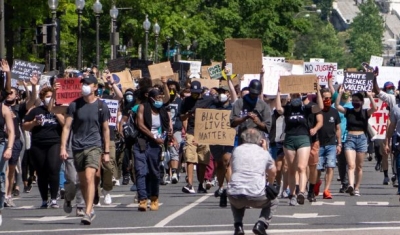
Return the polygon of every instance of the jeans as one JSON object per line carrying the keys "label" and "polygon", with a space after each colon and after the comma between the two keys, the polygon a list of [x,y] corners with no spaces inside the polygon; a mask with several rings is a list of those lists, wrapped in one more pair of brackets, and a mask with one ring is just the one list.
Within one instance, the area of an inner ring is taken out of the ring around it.
{"label": "jeans", "polygon": [[158,144],[152,142],[148,142],[145,151],[142,152],[138,143],[133,145],[134,161],[135,172],[136,178],[136,183],[139,201],[147,199],[153,196],[157,196],[157,198],[159,194],[160,174],[159,170],[160,160],[160,156],[162,149]]}
{"label": "jeans", "polygon": [[319,156],[319,160],[317,168],[319,170],[323,170],[326,168],[335,168],[336,166],[336,145],[328,145],[326,146],[320,146]]}
{"label": "jeans", "polygon": [[346,142],[344,144],[344,150],[353,150],[359,153],[366,153],[368,150],[368,138],[365,134],[357,135],[348,134],[346,138]]}
{"label": "jeans", "polygon": [[6,160],[3,158],[3,154],[6,143],[0,143],[0,210],[3,210],[4,206],[4,201],[6,192],[6,188],[5,182],[6,184],[5,176],[7,165],[8,160]]}

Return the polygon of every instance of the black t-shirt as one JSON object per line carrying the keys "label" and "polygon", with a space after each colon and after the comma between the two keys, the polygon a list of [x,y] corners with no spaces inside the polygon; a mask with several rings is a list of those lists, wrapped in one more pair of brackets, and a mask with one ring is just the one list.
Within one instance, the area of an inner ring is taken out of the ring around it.
{"label": "black t-shirt", "polygon": [[129,118],[129,111],[131,111],[131,110],[135,105],[136,104],[134,100],[133,102],[125,103],[125,105],[122,111],[122,115],[124,116],[128,116]]}
{"label": "black t-shirt", "polygon": [[180,118],[180,112],[182,105],[182,99],[178,97],[176,97],[174,101],[169,103],[168,104],[168,109],[170,113],[173,126],[173,130],[174,132],[181,131],[182,127],[182,122]]}
{"label": "black t-shirt", "polygon": [[27,112],[28,111],[26,106],[26,102],[22,102],[24,103],[20,103],[19,106],[18,114],[20,119],[22,120],[24,119]]}
{"label": "black t-shirt", "polygon": [[310,135],[309,132],[308,120],[310,115],[312,115],[311,107],[309,106],[302,106],[294,107],[290,104],[289,104],[284,107],[284,114],[286,126],[285,127],[285,131],[286,135],[298,136],[301,135]]}
{"label": "black t-shirt", "polygon": [[345,116],[347,120],[347,125],[346,130],[349,131],[365,131],[366,133],[368,126],[368,119],[371,117],[367,115],[367,109],[362,109],[358,112],[355,111],[354,108],[344,108],[346,109],[346,112]]}
{"label": "black t-shirt", "polygon": [[62,127],[58,121],[55,115],[51,113],[43,106],[38,106],[30,111],[25,117],[24,121],[27,122],[33,121],[38,116],[42,117],[43,123],[41,126],[36,126],[31,130],[32,134],[32,145],[48,145],[59,144],[61,140]]}
{"label": "black t-shirt", "polygon": [[327,111],[322,111],[323,119],[323,124],[322,128],[318,131],[320,146],[335,145],[336,145],[336,125],[340,124],[341,122],[339,114],[337,110],[333,108],[329,108],[329,110]]}
{"label": "black t-shirt", "polygon": [[[311,112],[309,116],[308,117],[308,123],[309,129],[312,129],[317,123],[317,115],[321,114],[321,112],[313,113]],[[313,136],[311,136],[311,142],[313,143],[319,140],[318,132]],[[312,110],[312,107],[318,105],[315,103],[310,101],[307,105],[306,104],[307,109]]]}
{"label": "black t-shirt", "polygon": [[194,135],[195,114],[195,110],[198,108],[208,108],[214,103],[214,99],[212,97],[208,96],[204,96],[201,98],[197,99],[197,100],[191,97],[188,97],[183,100],[180,114],[185,114],[188,112],[192,112],[193,114],[188,119],[187,130],[185,131],[189,134]]}
{"label": "black t-shirt", "polygon": [[14,116],[13,121],[14,125],[15,137],[16,141],[18,138],[19,140],[21,136],[20,127],[21,121],[22,121],[19,116],[19,106],[18,104],[10,107],[12,112],[13,112]]}

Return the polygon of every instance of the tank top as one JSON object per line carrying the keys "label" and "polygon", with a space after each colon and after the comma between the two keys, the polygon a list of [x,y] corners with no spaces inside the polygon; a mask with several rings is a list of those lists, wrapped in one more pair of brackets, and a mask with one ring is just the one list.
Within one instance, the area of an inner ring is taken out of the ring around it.
{"label": "tank top", "polygon": [[159,134],[159,129],[161,126],[160,116],[161,115],[157,114],[158,115],[152,114],[152,122],[151,131],[155,138],[159,138],[158,137],[160,133]]}
{"label": "tank top", "polygon": [[0,143],[4,143],[6,138],[5,127],[5,120],[3,116],[2,107],[3,107],[3,103],[1,103],[0,106]]}

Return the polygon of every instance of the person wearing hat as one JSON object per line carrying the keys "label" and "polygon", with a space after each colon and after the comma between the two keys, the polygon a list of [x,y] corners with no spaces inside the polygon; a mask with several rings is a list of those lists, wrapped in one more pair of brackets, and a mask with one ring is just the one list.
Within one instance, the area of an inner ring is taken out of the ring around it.
{"label": "person wearing hat", "polygon": [[203,186],[205,171],[210,159],[210,154],[209,145],[197,144],[194,138],[195,113],[197,108],[209,108],[213,104],[214,100],[211,96],[202,96],[203,91],[201,83],[198,81],[193,81],[190,86],[191,96],[184,99],[181,110],[180,115],[183,126],[184,135],[186,135],[186,142],[183,149],[184,153],[184,158],[187,164],[187,178],[188,184],[181,189],[185,193],[195,193],[193,186],[193,177],[194,165],[196,165],[197,173],[197,177],[199,182],[198,193],[207,193],[206,188],[205,190]]}
{"label": "person wearing hat", "polygon": [[68,108],[62,133],[60,157],[64,160],[68,159],[69,155],[66,148],[68,138],[72,128],[72,148],[75,166],[78,173],[80,183],[83,194],[86,207],[85,214],[80,222],[85,225],[90,225],[95,216],[93,209],[93,205],[95,194],[95,174],[99,169],[101,158],[104,163],[110,162],[110,131],[108,121],[110,117],[110,113],[106,104],[96,97],[95,92],[98,87],[98,81],[95,76],[91,75],[82,79],[82,96],[71,103]]}

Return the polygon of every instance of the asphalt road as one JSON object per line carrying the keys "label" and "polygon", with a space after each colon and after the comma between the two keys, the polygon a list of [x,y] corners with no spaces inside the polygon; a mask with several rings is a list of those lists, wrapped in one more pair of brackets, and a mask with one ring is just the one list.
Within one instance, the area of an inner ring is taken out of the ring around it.
{"label": "asphalt road", "polygon": [[[162,234],[187,235],[202,234],[218,235],[233,234],[233,219],[230,208],[219,208],[217,199],[213,196],[214,188],[207,194],[188,195],[181,192],[184,182],[180,182],[176,185],[161,186],[160,209],[156,212],[137,212],[137,204],[133,203],[134,193],[129,191],[130,186],[123,186],[115,187],[112,193],[113,197],[113,204],[109,206],[101,206],[95,208],[97,216],[91,226],[80,225],[80,218],[75,216],[75,208],[71,215],[64,214],[63,209],[38,209],[41,203],[37,187],[35,186],[30,194],[23,193],[15,200],[16,208],[6,208],[3,212],[3,224],[0,228],[0,234],[135,234],[139,235]],[[337,172],[336,170],[332,188],[333,200],[323,200],[321,195],[317,198],[317,202],[312,204],[307,202],[302,206],[292,207],[288,206],[288,199],[281,199],[277,212],[268,231],[269,234],[309,234],[313,232],[321,232],[325,234],[386,234],[400,234],[399,205],[400,207],[399,196],[395,195],[398,190],[391,185],[382,185],[383,173],[374,171],[375,162],[365,161],[364,178],[359,197],[351,197],[347,194],[339,194],[339,184],[336,180]],[[245,230],[246,234],[252,234],[251,230],[258,217],[259,209],[248,209],[244,218]],[[60,201],[61,207],[64,202]]]}

